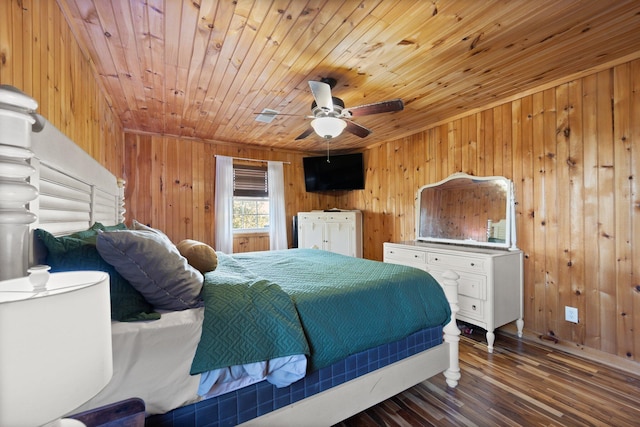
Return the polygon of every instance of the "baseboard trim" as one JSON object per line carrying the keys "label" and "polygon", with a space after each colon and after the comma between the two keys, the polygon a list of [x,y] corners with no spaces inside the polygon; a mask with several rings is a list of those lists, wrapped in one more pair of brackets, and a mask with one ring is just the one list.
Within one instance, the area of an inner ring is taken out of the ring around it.
{"label": "baseboard trim", "polygon": [[[581,357],[594,362],[600,363],[609,367],[618,369],[636,375],[640,375],[640,363],[594,349],[573,342],[558,340],[554,341],[533,332],[525,329],[522,338],[535,343]],[[515,324],[508,324],[498,329],[496,334],[507,334],[511,336],[517,337],[517,329]]]}

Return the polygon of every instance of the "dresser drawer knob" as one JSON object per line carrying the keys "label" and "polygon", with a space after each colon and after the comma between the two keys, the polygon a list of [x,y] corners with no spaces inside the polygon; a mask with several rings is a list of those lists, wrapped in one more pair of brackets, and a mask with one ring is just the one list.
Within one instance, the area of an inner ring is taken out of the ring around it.
{"label": "dresser drawer knob", "polygon": [[473,263],[469,264],[473,267],[474,265],[475,267],[475,263],[471,262]]}
{"label": "dresser drawer knob", "polygon": [[419,255],[415,254],[414,253],[414,258],[419,258]]}
{"label": "dresser drawer knob", "polygon": [[476,311],[475,310],[477,309],[476,305],[472,305],[472,310]]}

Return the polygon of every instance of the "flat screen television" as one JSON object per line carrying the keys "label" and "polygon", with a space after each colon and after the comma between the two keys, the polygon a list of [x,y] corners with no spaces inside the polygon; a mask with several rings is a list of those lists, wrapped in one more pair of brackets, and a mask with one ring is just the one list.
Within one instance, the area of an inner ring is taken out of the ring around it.
{"label": "flat screen television", "polygon": [[364,165],[362,152],[351,154],[335,155],[303,158],[303,164],[306,192],[312,192],[343,190],[351,190],[364,189]]}

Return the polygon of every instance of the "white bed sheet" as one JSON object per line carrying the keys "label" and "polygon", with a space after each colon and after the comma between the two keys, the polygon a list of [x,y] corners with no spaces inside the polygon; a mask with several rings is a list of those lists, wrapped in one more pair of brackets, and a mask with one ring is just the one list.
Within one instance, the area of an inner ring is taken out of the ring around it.
{"label": "white bed sheet", "polygon": [[307,360],[305,355],[295,355],[277,358],[264,362],[259,362],[225,368],[207,372],[202,374],[198,394],[203,397],[208,398],[217,396],[249,385],[266,379],[269,382],[277,387],[285,387],[302,378],[306,374]]}
{"label": "white bed sheet", "polygon": [[228,392],[265,379],[277,386],[285,386],[303,377],[306,371],[306,357],[302,355],[279,358],[264,362],[219,369],[199,375],[190,375],[191,364],[201,335],[204,307],[186,310],[162,313],[160,320],[136,322],[112,322],[113,376],[108,385],[93,398],[71,413],[77,413],[134,397],[144,399],[147,415],[164,413],[181,406]]}

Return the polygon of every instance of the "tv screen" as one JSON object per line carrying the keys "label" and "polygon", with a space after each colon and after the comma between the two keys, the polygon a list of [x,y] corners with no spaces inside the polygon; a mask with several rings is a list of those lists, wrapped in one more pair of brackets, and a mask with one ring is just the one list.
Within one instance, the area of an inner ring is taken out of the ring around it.
{"label": "tv screen", "polygon": [[354,153],[356,154],[335,155],[315,157],[307,157],[303,158],[303,165],[305,180],[306,192],[312,192],[342,190],[349,190],[364,189],[364,174],[363,153]]}

